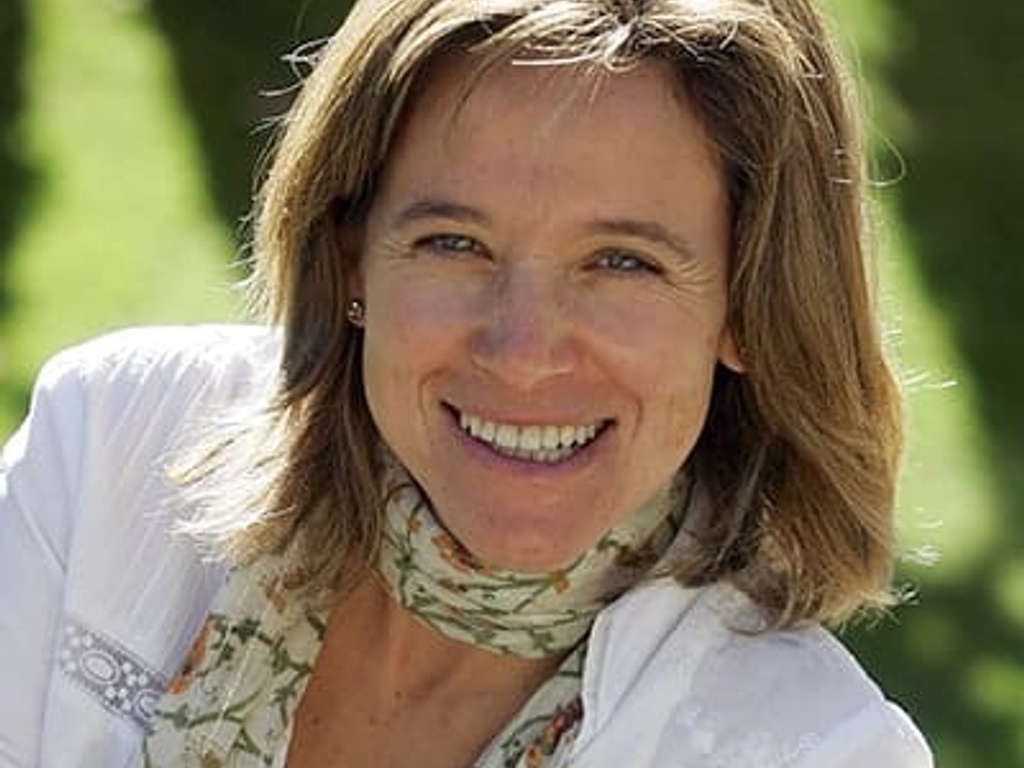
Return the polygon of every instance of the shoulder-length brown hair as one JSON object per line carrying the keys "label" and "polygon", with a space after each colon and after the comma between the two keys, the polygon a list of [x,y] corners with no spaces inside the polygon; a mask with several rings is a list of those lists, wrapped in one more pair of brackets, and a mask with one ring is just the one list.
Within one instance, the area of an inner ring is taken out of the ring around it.
{"label": "shoulder-length brown hair", "polygon": [[863,161],[849,79],[819,14],[809,0],[370,0],[360,3],[323,50],[283,126],[258,202],[255,230],[253,288],[263,320],[284,329],[281,376],[274,406],[247,422],[248,438],[226,438],[184,477],[199,491],[200,511],[192,527],[243,561],[268,551],[295,546],[307,567],[308,584],[338,586],[367,566],[377,547],[381,498],[376,432],[367,409],[361,376],[361,338],[346,321],[346,281],[354,256],[339,243],[339,225],[360,223],[371,201],[398,119],[429,65],[446,50],[473,50],[481,68],[520,56],[614,71],[649,56],[671,62],[717,145],[730,193],[732,233],[728,319],[746,367],[744,376],[719,367],[711,411],[691,461],[713,504],[708,526],[676,575],[688,586],[730,579],[769,611],[776,624],[844,619],[861,607],[887,602],[893,545],[893,499],[901,436],[898,391],[881,349],[863,243]]}

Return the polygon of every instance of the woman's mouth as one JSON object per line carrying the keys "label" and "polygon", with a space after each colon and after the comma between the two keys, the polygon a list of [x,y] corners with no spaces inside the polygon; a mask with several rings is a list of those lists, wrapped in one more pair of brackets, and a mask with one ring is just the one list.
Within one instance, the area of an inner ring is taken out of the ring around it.
{"label": "woman's mouth", "polygon": [[603,420],[579,425],[527,424],[509,424],[491,421],[468,413],[457,411],[458,423],[462,430],[476,441],[484,444],[497,453],[520,460],[546,464],[555,464],[567,460],[585,448],[599,436],[610,422]]}

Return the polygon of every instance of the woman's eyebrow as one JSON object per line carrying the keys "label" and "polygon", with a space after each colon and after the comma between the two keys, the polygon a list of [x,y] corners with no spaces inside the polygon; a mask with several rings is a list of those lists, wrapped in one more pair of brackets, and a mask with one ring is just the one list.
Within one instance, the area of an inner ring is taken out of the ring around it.
{"label": "woman's eyebrow", "polygon": [[445,219],[459,221],[466,221],[479,224],[486,224],[490,222],[490,218],[483,212],[470,206],[441,199],[432,199],[428,198],[414,201],[397,212],[391,221],[393,227],[400,228],[421,220],[434,219]]}

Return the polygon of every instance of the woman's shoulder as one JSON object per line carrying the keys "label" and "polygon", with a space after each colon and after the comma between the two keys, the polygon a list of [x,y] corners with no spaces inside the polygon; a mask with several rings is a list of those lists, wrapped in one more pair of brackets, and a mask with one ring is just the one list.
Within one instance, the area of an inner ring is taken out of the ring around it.
{"label": "woman's shoulder", "polygon": [[[19,482],[28,513],[61,517],[80,532],[108,526],[121,531],[130,520],[151,521],[174,491],[166,476],[166,464],[215,417],[237,404],[262,401],[274,376],[279,345],[277,334],[265,327],[240,325],[142,326],[111,332],[60,351],[46,362],[38,375],[28,416],[5,450],[4,461],[13,482]],[[50,492],[55,485],[64,489],[59,499]]]}
{"label": "woman's shoulder", "polygon": [[692,682],[692,695],[677,708],[671,728],[665,732],[664,748],[670,757],[678,740],[704,742],[701,748],[713,752],[719,765],[804,766],[854,766],[875,765],[922,768],[931,764],[931,757],[920,733],[902,710],[892,704],[851,653],[836,637],[818,625],[752,633],[729,626],[730,614],[726,611],[717,613],[727,622],[724,638],[699,660]]}
{"label": "woman's shoulder", "polygon": [[[108,334],[58,353],[45,364],[37,380],[28,417],[4,447],[0,464],[0,550],[7,591],[0,590],[0,623],[12,630],[4,638],[26,692],[25,755],[34,755],[43,721],[55,733],[81,735],[90,730],[110,734],[109,743],[127,743],[165,679],[175,673],[224,578],[224,567],[175,530],[178,517],[189,511],[167,469],[177,452],[212,417],[219,415],[273,375],[277,342],[266,329],[238,326],[132,328]],[[100,743],[90,742],[90,754],[99,754]],[[94,764],[113,764],[100,756]],[[110,716],[128,727],[113,726]]]}
{"label": "woman's shoulder", "polygon": [[165,413],[169,417],[194,415],[250,394],[266,391],[277,368],[276,363],[280,345],[277,333],[258,325],[205,325],[136,327],[110,332],[58,352],[44,364],[36,380],[33,395],[33,410],[46,410],[61,424],[68,436],[94,433],[127,434],[135,427],[144,427],[156,414]]}
{"label": "woman's shoulder", "polygon": [[192,371],[201,376],[246,375],[274,360],[279,348],[278,334],[265,326],[234,324],[203,324],[193,325],[142,326],[112,331],[67,348],[55,354],[44,366],[40,378],[45,383],[54,379],[73,377],[85,382],[108,383],[133,380],[137,383],[164,375],[170,377],[185,375]]}
{"label": "woman's shoulder", "polygon": [[646,758],[630,764],[667,768],[675,765],[708,768],[715,766],[756,765],[764,767],[885,765],[897,768],[925,768],[932,764],[927,746],[908,716],[888,701],[852,655],[831,634],[817,626],[761,631],[761,616],[754,603],[726,583],[688,590],[667,579],[636,589],[606,613],[597,629],[594,677],[584,688],[599,722],[591,725],[594,731],[608,731],[601,740],[614,745],[616,732],[626,736],[642,721],[649,736]]}

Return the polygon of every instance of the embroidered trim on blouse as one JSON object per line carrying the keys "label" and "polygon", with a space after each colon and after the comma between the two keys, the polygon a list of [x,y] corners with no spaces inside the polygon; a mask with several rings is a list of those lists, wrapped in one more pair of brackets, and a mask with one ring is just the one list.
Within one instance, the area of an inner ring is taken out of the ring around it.
{"label": "embroidered trim on blouse", "polygon": [[98,703],[111,713],[131,722],[143,731],[149,731],[154,709],[166,686],[167,680],[132,653],[117,643],[79,624],[71,619],[66,619],[59,655],[61,670],[70,680],[88,693]]}

